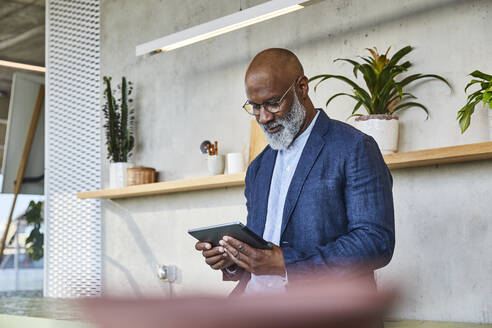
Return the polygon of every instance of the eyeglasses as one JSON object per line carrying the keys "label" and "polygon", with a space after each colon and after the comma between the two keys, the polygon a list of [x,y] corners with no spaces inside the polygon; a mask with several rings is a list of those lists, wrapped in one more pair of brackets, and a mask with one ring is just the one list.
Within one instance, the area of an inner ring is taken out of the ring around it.
{"label": "eyeglasses", "polygon": [[298,81],[299,77],[295,79],[295,80],[285,92],[279,100],[275,102],[266,102],[262,104],[258,104],[251,102],[248,99],[242,107],[247,112],[251,115],[259,115],[261,107],[262,107],[267,111],[273,114],[280,112],[280,106],[282,102],[287,94],[292,88],[296,83]]}

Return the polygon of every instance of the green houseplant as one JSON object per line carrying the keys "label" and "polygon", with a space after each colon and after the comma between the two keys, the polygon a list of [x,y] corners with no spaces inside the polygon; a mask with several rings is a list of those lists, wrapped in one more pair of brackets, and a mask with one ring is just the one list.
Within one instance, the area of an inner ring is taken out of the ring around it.
{"label": "green houseplant", "polygon": [[[429,112],[426,106],[416,101],[416,96],[404,90],[411,84],[422,79],[436,79],[444,82],[451,88],[450,84],[443,77],[433,74],[412,74],[400,79],[400,74],[407,72],[412,65],[410,61],[399,62],[414,49],[410,46],[406,46],[397,51],[390,59],[388,55],[390,48],[383,54],[378,53],[377,48],[367,49],[371,56],[361,57],[361,61],[343,58],[334,59],[336,61],[342,61],[350,63],[353,67],[353,73],[356,79],[361,74],[365,84],[360,84],[350,78],[341,75],[323,74],[312,77],[309,81],[317,81],[314,87],[315,92],[320,84],[329,79],[339,80],[349,85],[352,89],[352,93],[342,92],[331,96],[326,103],[327,107],[333,99],[341,96],[350,97],[356,101],[350,117],[356,116],[356,126],[364,132],[375,138],[383,153],[391,153],[396,151],[398,138],[398,118],[394,113],[413,107],[419,108],[426,112],[428,118]],[[359,114],[360,109],[365,109],[368,115]]]}
{"label": "green houseplant", "polygon": [[111,86],[111,77],[104,76],[103,79],[105,87],[104,94],[105,102],[103,106],[104,117],[106,121],[104,125],[106,132],[107,158],[110,159],[110,188],[117,188],[126,186],[126,169],[134,165],[128,162],[135,144],[133,128],[134,118],[134,110],[132,106],[133,100],[131,96],[133,89],[132,83],[122,76],[122,81],[118,88],[120,92],[120,98],[116,99],[113,94]]}
{"label": "green houseplant", "polygon": [[[484,73],[478,70],[476,70],[469,75],[475,78],[470,81],[465,88],[465,93],[467,92],[468,88],[474,85],[478,85],[479,89],[469,95],[467,99],[467,103],[459,110],[457,118],[459,122],[461,133],[464,133],[470,125],[471,116],[474,112],[476,105],[482,101],[484,108],[487,106],[492,110],[492,76]],[[490,137],[492,140],[492,112],[488,110],[489,124],[489,131]]]}
{"label": "green houseplant", "polygon": [[44,254],[43,248],[44,240],[44,235],[41,231],[41,225],[44,221],[43,216],[43,210],[42,212],[43,202],[41,201],[36,202],[31,200],[28,207],[23,217],[28,225],[34,226],[26,240],[26,253],[32,260],[36,261],[42,259]]}
{"label": "green houseplant", "polygon": [[[30,201],[29,205],[24,214],[16,219],[25,222],[26,226],[32,226],[33,228],[28,236],[25,241],[26,253],[32,260],[37,261],[43,258],[44,254],[44,234],[41,230],[41,225],[44,221],[43,214],[43,201]],[[15,239],[15,235],[9,240],[9,245],[11,245]]]}

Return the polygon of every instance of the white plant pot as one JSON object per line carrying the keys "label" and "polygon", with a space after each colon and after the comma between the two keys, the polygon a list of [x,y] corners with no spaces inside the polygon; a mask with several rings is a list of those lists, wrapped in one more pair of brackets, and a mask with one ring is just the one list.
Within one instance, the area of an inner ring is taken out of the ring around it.
{"label": "white plant pot", "polygon": [[382,154],[390,154],[396,152],[398,147],[399,120],[397,116],[389,115],[380,114],[376,115],[367,115],[355,118],[355,127],[364,133],[373,137],[377,143]]}
{"label": "white plant pot", "polygon": [[126,179],[127,175],[126,172],[127,168],[133,167],[134,165],[133,163],[123,162],[119,162],[115,163],[110,163],[109,170],[109,188],[121,188],[126,187]]}
{"label": "white plant pot", "polygon": [[489,136],[489,140],[492,140],[492,108],[487,108],[488,116],[488,122]]}

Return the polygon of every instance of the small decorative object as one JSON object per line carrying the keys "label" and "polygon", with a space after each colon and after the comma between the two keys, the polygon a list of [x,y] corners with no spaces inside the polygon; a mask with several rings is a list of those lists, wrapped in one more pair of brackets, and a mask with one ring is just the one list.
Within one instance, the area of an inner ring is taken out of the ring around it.
{"label": "small decorative object", "polygon": [[492,76],[477,70],[470,74],[470,76],[475,77],[471,81],[465,88],[465,93],[470,86],[477,84],[481,87],[478,90],[468,96],[466,105],[458,111],[458,117],[461,133],[464,133],[470,125],[471,115],[473,114],[475,107],[478,103],[482,102],[485,109],[488,104],[489,110],[488,111],[488,117],[489,137],[492,141]]}
{"label": "small decorative object", "polygon": [[223,174],[224,170],[224,156],[218,154],[218,143],[216,140],[213,145],[210,141],[206,140],[201,144],[200,148],[203,153],[208,154],[207,159],[207,164],[209,173],[213,175]]}
{"label": "small decorative object", "polygon": [[127,186],[144,184],[153,183],[156,181],[156,172],[154,168],[139,166],[127,168]]}
{"label": "small decorative object", "polygon": [[122,77],[122,81],[118,88],[121,92],[121,97],[118,101],[114,98],[111,86],[111,77],[103,77],[105,85],[104,95],[106,100],[103,106],[103,110],[106,121],[104,126],[106,130],[106,141],[108,153],[107,158],[110,159],[110,188],[120,188],[126,186],[126,169],[135,165],[127,161],[130,156],[134,146],[134,135],[133,131],[134,111],[131,105],[133,101],[130,97],[133,89],[131,82],[127,82],[125,77]]}
{"label": "small decorative object", "polygon": [[244,171],[244,164],[243,157],[242,153],[237,152],[239,153],[228,153],[227,156],[227,173],[229,174],[240,173]]}
{"label": "small decorative object", "polygon": [[211,144],[212,143],[208,140],[206,140],[202,142],[200,146],[200,150],[202,153],[203,154],[208,154],[208,150]]}
{"label": "small decorative object", "polygon": [[[408,60],[399,65],[398,63],[403,57],[414,49],[410,46],[406,46],[395,53],[392,58],[388,57],[389,49],[383,54],[379,54],[377,48],[367,49],[372,55],[363,58],[361,63],[354,60],[339,58],[334,61],[344,61],[353,65],[353,72],[356,79],[361,71],[367,90],[346,76],[325,74],[314,76],[309,81],[319,80],[314,88],[316,90],[321,82],[333,78],[345,82],[353,88],[353,93],[338,93],[330,97],[326,103],[326,107],[334,99],[339,96],[347,96],[353,98],[356,102],[350,117],[357,116],[355,126],[365,133],[374,137],[382,153],[387,154],[397,151],[398,140],[398,118],[394,113],[412,107],[418,107],[425,111],[428,119],[429,111],[423,104],[408,100],[417,98],[403,89],[411,83],[424,78],[431,78],[441,80],[451,88],[450,84],[443,77],[433,74],[412,74],[398,81],[394,79],[400,74],[407,71],[412,65]],[[356,112],[363,107],[369,115],[363,115]]]}

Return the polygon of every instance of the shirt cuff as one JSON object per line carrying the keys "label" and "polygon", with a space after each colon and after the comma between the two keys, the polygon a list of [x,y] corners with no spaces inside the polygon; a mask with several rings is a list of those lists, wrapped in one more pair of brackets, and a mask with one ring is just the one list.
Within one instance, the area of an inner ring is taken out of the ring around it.
{"label": "shirt cuff", "polygon": [[225,268],[224,270],[229,274],[232,275],[236,274],[238,271],[238,266],[235,264],[234,264],[230,266]]}

